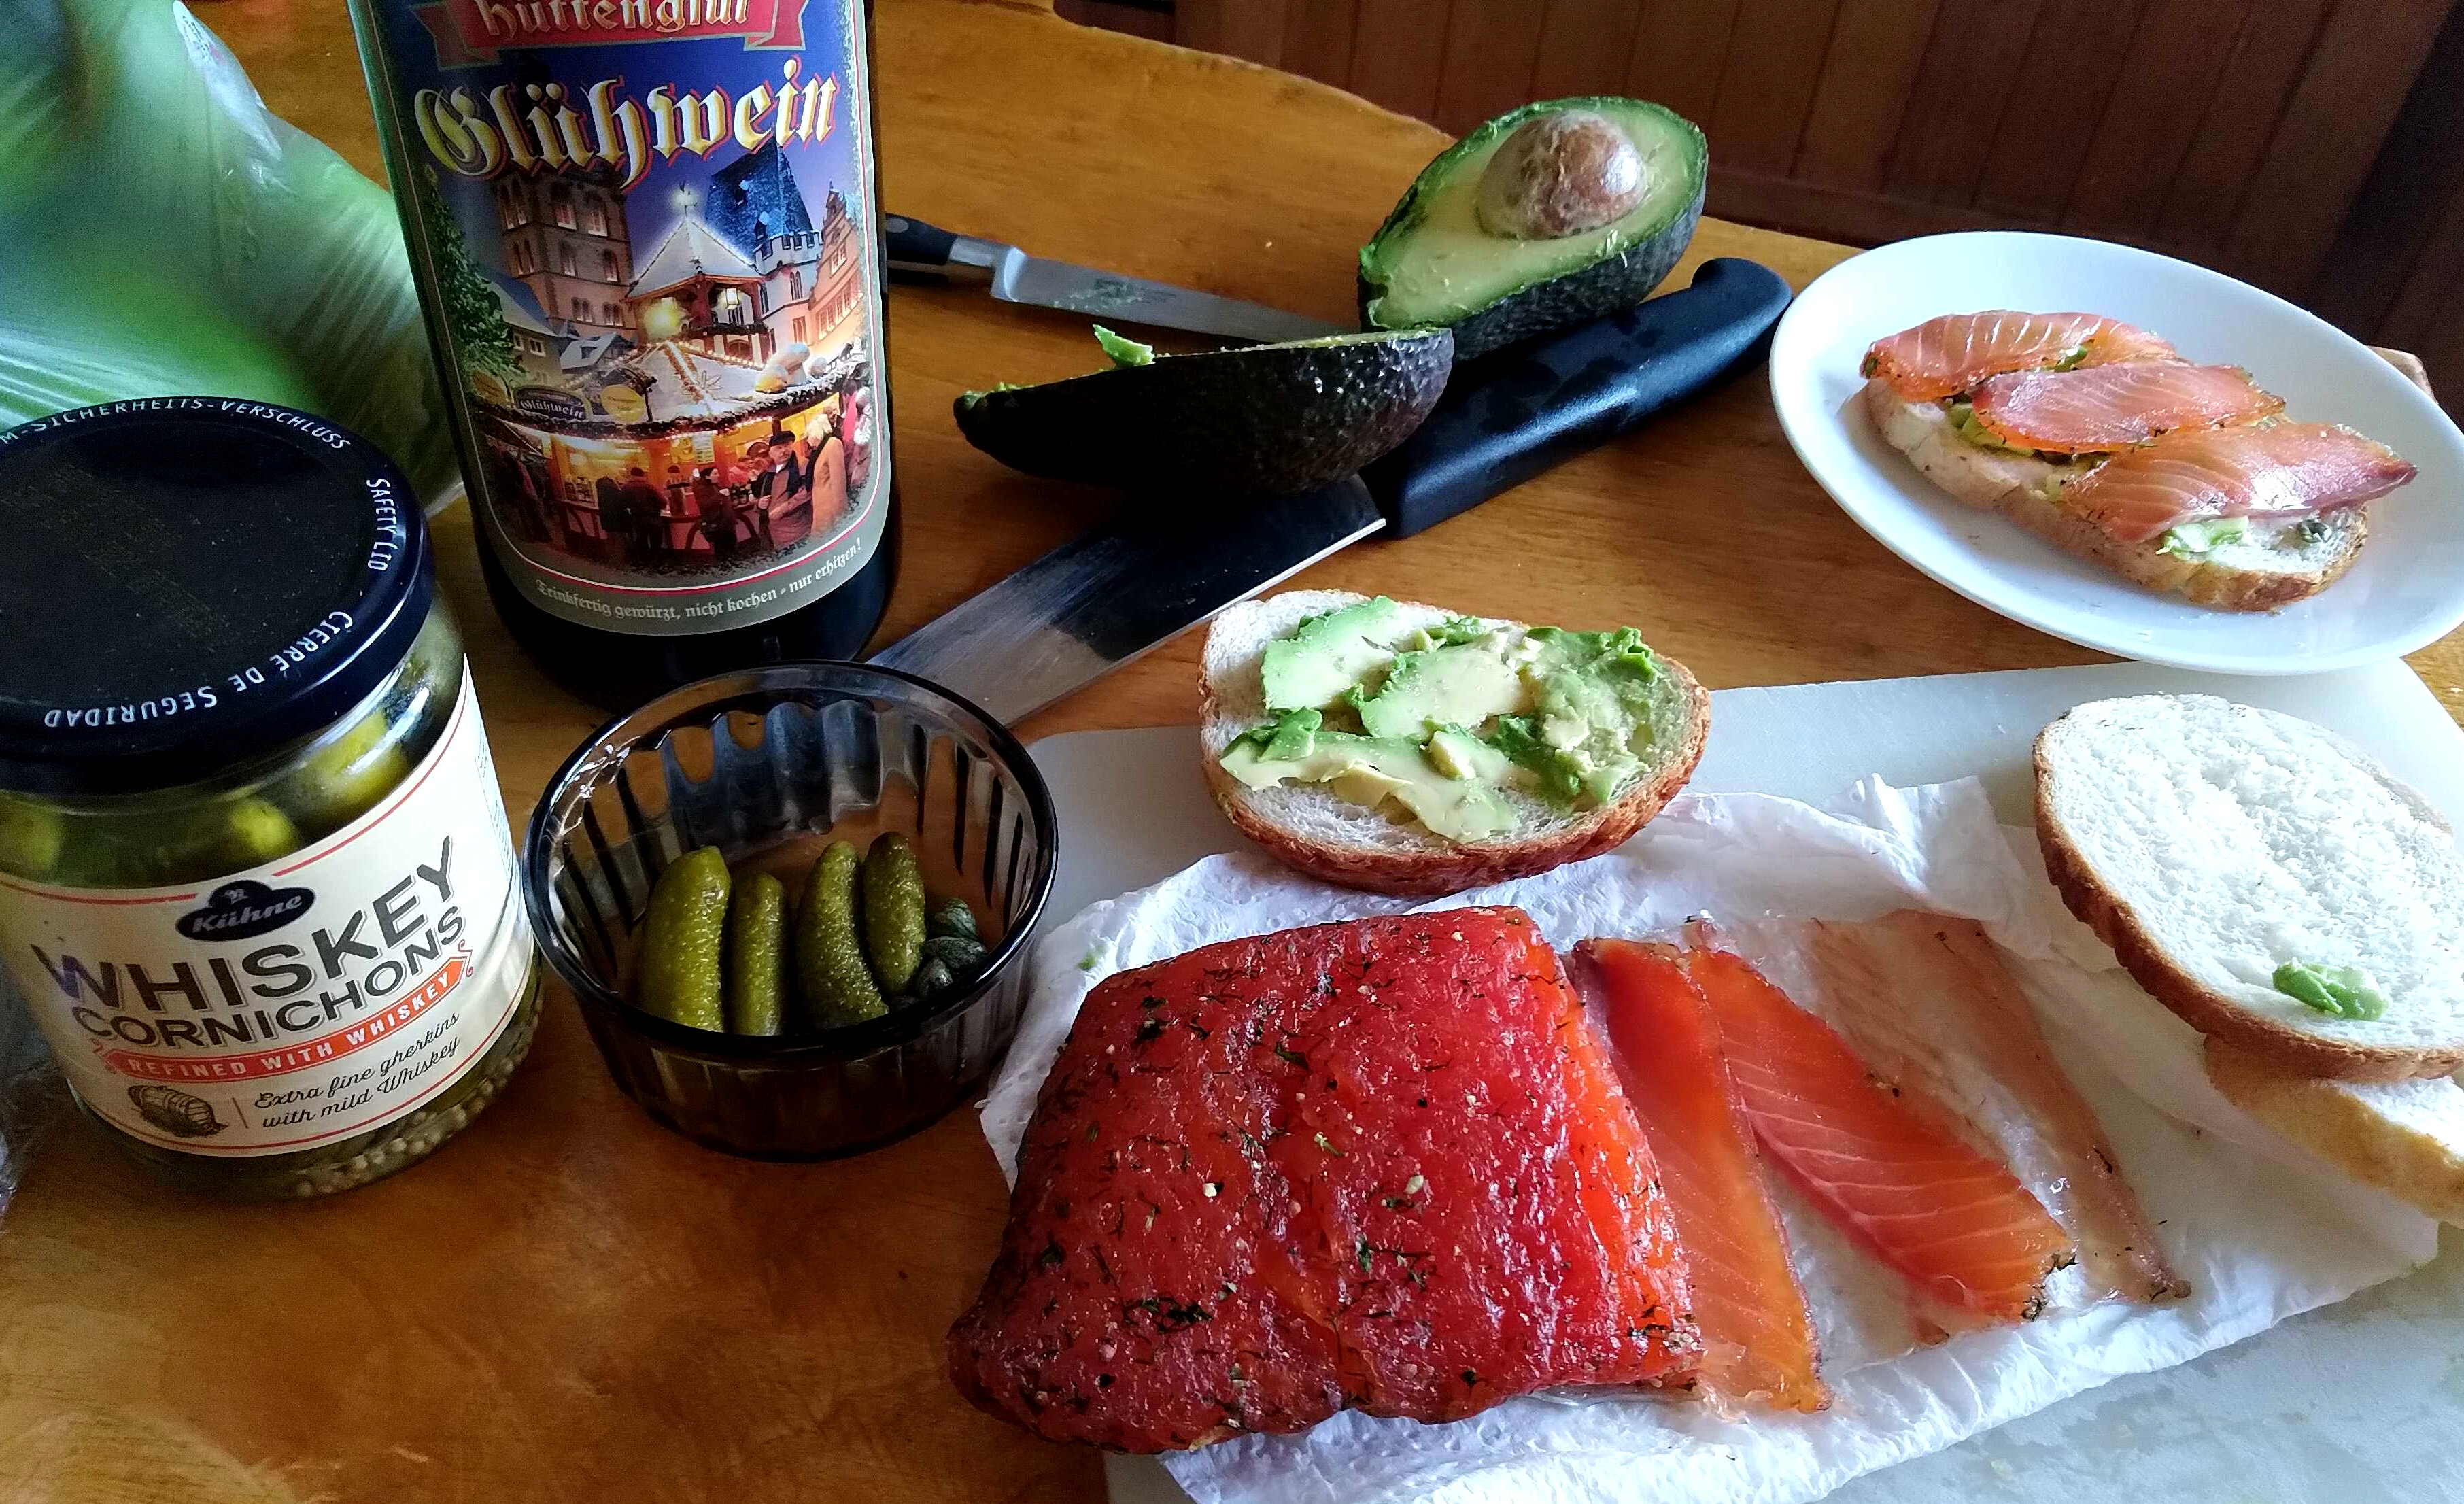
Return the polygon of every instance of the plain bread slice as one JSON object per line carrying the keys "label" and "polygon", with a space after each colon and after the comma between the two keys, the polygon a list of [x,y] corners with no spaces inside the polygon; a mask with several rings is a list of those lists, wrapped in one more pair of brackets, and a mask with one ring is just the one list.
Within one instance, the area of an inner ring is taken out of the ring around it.
{"label": "plain bread slice", "polygon": [[[2343,1079],[2386,1080],[2453,1073],[2464,1057],[2464,866],[2450,830],[2427,802],[2343,738],[2299,719],[2207,696],[2144,696],[2084,703],[2045,728],[2035,744],[2035,815],[2049,874],[2073,912],[2103,938],[2140,984],[2201,1030],[2288,1073]],[[2383,1018],[2364,1021],[2312,1009],[2272,985],[2278,965],[2297,962],[2320,968],[2360,966],[2389,1002]]]}
{"label": "plain bread slice", "polygon": [[2437,1220],[2464,1227],[2464,1091],[2452,1076],[2381,1082],[2324,1080],[2289,1073],[2212,1038],[2205,1051],[2207,1073],[2221,1093],[2237,1107],[2359,1181],[2385,1190]]}

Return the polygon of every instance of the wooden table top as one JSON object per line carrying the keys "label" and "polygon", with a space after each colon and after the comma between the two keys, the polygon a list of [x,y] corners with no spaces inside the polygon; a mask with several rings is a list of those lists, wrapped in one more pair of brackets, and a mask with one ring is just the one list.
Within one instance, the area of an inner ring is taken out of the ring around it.
{"label": "wooden table top", "polygon": [[[1002,1183],[968,1112],[861,1161],[807,1167],[741,1163],[662,1132],[614,1091],[566,999],[551,987],[538,1047],[502,1101],[430,1165],[319,1205],[234,1208],[163,1193],[80,1124],[51,1133],[0,1232],[0,1496],[59,1500],[311,1501],[693,1499],[1085,1500],[1101,1496],[1098,1457],[1036,1441],[967,1406],[942,1375],[942,1336],[989,1266],[1002,1220]],[[1443,138],[1335,91],[1248,65],[1064,24],[1032,0],[881,0],[876,70],[887,197],[893,208],[1059,255],[1341,320],[1351,317],[1353,254]],[[1297,584],[1404,594],[1486,614],[1585,626],[1630,622],[1714,687],[2050,666],[2096,656],[1992,614],[1926,581],[1857,528],[1799,468],[1755,375],[1422,537],[1347,549]],[[948,406],[962,388],[1082,373],[1094,353],[1077,321],[1001,306],[964,291],[898,289],[890,310],[905,564],[882,640],[916,627],[1089,523],[1101,498],[1004,473],[957,438]],[[373,173],[379,161],[341,0],[218,0],[198,10],[236,48],[275,106]],[[462,617],[509,807],[519,823],[549,773],[598,718],[547,684],[504,638],[481,592],[467,514],[438,520],[446,591]],[[1034,719],[1023,733],[1194,721],[1194,641],[1184,639]],[[1748,255],[1803,286],[1846,249],[1705,220],[1690,256]],[[2464,638],[2411,659],[2453,712],[2464,705]]]}

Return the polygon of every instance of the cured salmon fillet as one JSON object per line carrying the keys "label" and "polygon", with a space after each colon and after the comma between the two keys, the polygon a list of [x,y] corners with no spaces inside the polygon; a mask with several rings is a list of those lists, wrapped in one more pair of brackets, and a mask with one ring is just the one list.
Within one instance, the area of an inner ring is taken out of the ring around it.
{"label": "cured salmon fillet", "polygon": [[1616,1064],[1657,1162],[1686,1259],[1704,1347],[1699,1383],[1716,1399],[1804,1411],[1824,1409],[1831,1395],[1819,1377],[1818,1345],[1783,1230],[1723,1056],[1718,1021],[1673,947],[1620,940],[1592,940],[1578,950],[1576,972],[1611,1039]]}
{"label": "cured salmon fillet", "polygon": [[2074,1243],[2079,1254],[2079,1299],[2151,1302],[2188,1294],[2189,1286],[2170,1264],[2097,1117],[2052,1054],[2030,1005],[1984,931],[1972,920],[1909,910],[1861,923],[1806,919],[1770,919],[1724,927],[1722,940],[1771,971],[1790,956],[1801,962],[1808,984],[1791,994],[1839,1030],[1863,1061],[1898,1087],[1919,1089],[1935,1101],[1959,1105],[1959,1122],[2028,1184]]}
{"label": "cured salmon fillet", "polygon": [[2240,517],[2290,520],[2355,505],[2380,497],[2413,479],[2415,468],[2385,446],[2340,425],[2291,422],[2171,434],[2152,444],[2119,454],[2063,492],[2065,504],[2077,508],[2116,539],[2145,542],[2186,521]]}
{"label": "cured salmon fillet", "polygon": [[1026,1132],[1001,1250],[976,1302],[949,1334],[953,1380],[980,1406],[1047,1437],[1147,1453],[1246,1433],[1297,1431],[1347,1406],[1430,1422],[1451,1421],[1543,1386],[1671,1382],[1690,1377],[1700,1349],[1683,1259],[1647,1143],[1552,952],[1520,910],[1491,907],[1379,918],[1225,942],[1107,979],[1085,1001]]}
{"label": "cured salmon fillet", "polygon": [[2014,1176],[1878,1083],[1861,1059],[1823,1021],[1798,1007],[1740,957],[1723,949],[1686,951],[1687,971],[1714,1005],[1738,1097],[1763,1149],[1790,1179],[1864,1248],[1933,1298],[2000,1322],[2031,1319],[2042,1310],[2044,1280],[2074,1258],[2070,1238]]}
{"label": "cured salmon fillet", "polygon": [[1993,375],[2056,365],[2096,366],[2134,361],[2168,361],[2178,358],[2170,343],[2148,332],[2101,316],[2079,313],[2036,314],[1996,309],[1978,313],[1946,315],[1876,342],[1869,348],[1860,366],[1863,375],[1881,378],[1903,396],[1919,401],[1963,394]]}
{"label": "cured salmon fillet", "polygon": [[2240,367],[2149,361],[2061,370],[2023,370],[1991,377],[1972,391],[1975,420],[2001,441],[2020,448],[2059,453],[2105,453],[2142,444],[2167,431],[2245,422],[2282,411],[2284,401],[2257,387]]}

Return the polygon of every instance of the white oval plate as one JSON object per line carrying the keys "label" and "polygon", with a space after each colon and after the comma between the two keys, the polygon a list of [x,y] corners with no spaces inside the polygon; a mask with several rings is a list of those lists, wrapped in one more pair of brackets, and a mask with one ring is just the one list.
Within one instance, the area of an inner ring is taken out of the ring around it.
{"label": "white oval plate", "polygon": [[[2119,244],[2038,233],[1986,232],[1922,237],[1871,250],[1831,269],[1797,298],[1777,325],[1771,356],[1771,391],[1781,424],[1802,463],[1859,525],[1923,573],[1990,609],[2075,643],[2144,661],[2213,672],[2268,675],[2332,671],[2410,652],[2464,624],[2464,437],[2432,400],[2365,345],[2292,303],[2211,270]],[[2194,362],[2243,365],[2299,419],[2343,422],[2388,445],[2419,468],[2414,481],[2370,505],[2369,540],[2346,577],[2313,598],[2271,613],[2218,612],[2144,588],[1940,492],[1878,437],[1854,400],[1863,385],[1858,366],[1870,343],[1945,313],[1997,309],[2096,312],[2154,331]]]}

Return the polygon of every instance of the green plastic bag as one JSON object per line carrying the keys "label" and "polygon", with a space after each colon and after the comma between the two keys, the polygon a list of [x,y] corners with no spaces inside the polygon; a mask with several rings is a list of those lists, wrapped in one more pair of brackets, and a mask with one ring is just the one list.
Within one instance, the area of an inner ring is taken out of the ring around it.
{"label": "green plastic bag", "polygon": [[364,435],[398,459],[433,509],[460,481],[398,217],[387,194],[321,144],[269,113],[232,55],[177,0],[15,0],[0,55],[0,428],[76,406],[144,395],[227,395],[285,404],[321,414]]}

